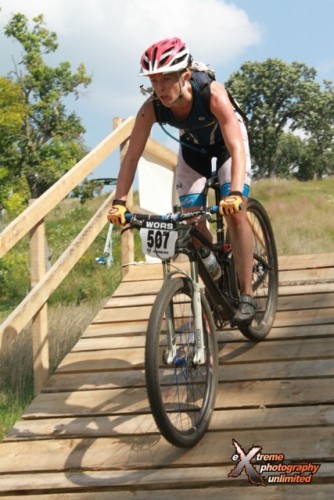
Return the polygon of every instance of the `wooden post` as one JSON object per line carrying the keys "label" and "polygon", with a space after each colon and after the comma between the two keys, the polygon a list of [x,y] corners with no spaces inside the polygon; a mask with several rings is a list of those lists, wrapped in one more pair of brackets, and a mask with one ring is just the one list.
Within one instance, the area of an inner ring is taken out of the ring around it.
{"label": "wooden post", "polygon": [[[121,256],[122,272],[124,276],[128,270],[127,266],[129,263],[134,261],[134,237],[132,231],[126,231],[122,236],[122,251]],[[121,162],[125,154],[128,143],[128,140],[120,144],[120,162]],[[127,206],[130,208],[133,204],[133,192],[132,187],[128,193],[127,202]],[[113,118],[113,128],[116,129],[124,120],[119,118]]]}
{"label": "wooden post", "polygon": [[[34,384],[34,392],[36,396],[41,390],[49,375],[49,345],[48,330],[47,303],[44,303],[32,319],[32,338],[33,360]],[[31,288],[37,285],[46,272],[46,258],[45,229],[44,218],[31,230],[30,237],[30,251],[31,273]]]}

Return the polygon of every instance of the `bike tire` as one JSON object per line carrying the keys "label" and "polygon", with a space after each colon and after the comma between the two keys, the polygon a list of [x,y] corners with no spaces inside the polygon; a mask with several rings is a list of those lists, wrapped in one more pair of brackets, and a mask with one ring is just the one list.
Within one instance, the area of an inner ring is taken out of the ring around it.
{"label": "bike tire", "polygon": [[[202,313],[206,354],[206,362],[202,365],[196,365],[191,361],[194,350],[194,338],[192,298],[192,281],[184,276],[166,280],[160,291],[153,306],[148,325],[145,352],[145,364],[146,386],[151,409],[155,422],[161,433],[171,444],[180,447],[190,447],[195,445],[204,435],[208,428],[214,408],[217,382],[218,378],[218,358],[214,324],[209,305],[205,296],[201,292]],[[175,333],[173,341],[175,345],[177,354],[174,359],[173,364],[166,364],[166,319],[168,309]]]}
{"label": "bike tire", "polygon": [[275,318],[277,308],[278,296],[278,260],[274,234],[270,220],[266,211],[262,204],[257,200],[250,198],[247,205],[247,213],[249,222],[253,232],[254,240],[253,278],[252,282],[254,298],[257,305],[257,312],[252,322],[248,325],[239,325],[239,329],[247,339],[255,341],[261,340],[267,336],[271,329]]}

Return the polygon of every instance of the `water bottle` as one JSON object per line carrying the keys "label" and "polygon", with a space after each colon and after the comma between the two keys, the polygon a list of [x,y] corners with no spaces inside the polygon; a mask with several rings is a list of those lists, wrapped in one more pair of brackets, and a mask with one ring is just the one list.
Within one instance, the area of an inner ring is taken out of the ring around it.
{"label": "water bottle", "polygon": [[199,251],[200,255],[205,266],[207,270],[211,276],[214,281],[218,280],[220,278],[222,273],[221,268],[215,256],[211,250],[208,247],[202,246]]}

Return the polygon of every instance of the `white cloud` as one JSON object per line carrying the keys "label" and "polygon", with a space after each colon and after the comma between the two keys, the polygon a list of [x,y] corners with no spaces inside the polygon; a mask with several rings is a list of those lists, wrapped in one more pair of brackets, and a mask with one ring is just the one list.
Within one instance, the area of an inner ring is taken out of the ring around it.
{"label": "white cloud", "polygon": [[133,61],[138,60],[140,53],[151,43],[162,38],[177,35],[185,40],[194,53],[199,53],[202,58],[210,59],[212,64],[223,63],[238,55],[249,46],[259,42],[260,38],[260,29],[250,21],[246,13],[232,4],[227,4],[221,0],[159,0],[83,0],[36,0],[28,2],[24,0],[2,0],[3,11],[8,20],[8,13],[22,12],[31,18],[39,13],[43,13],[48,26],[66,41],[73,41],[77,50],[79,42],[86,53],[94,53],[97,60],[103,60],[106,54],[110,61],[119,59],[118,54],[127,54]]}
{"label": "white cloud", "polygon": [[43,13],[47,27],[57,33],[59,48],[55,56],[57,61],[70,61],[74,69],[81,61],[85,64],[87,71],[93,78],[93,83],[88,90],[87,97],[80,100],[79,115],[86,114],[85,124],[97,117],[127,116],[135,114],[137,106],[143,101],[138,89],[142,79],[138,78],[140,56],[147,46],[156,41],[165,37],[178,36],[185,40],[195,58],[209,63],[213,67],[226,64],[242,54],[247,48],[261,41],[261,32],[258,26],[252,22],[244,11],[229,3],[219,0],[133,0],[0,0],[2,9],[0,21],[1,28],[0,41],[2,48],[0,58],[0,74],[5,74],[13,67],[11,54],[17,53],[18,47],[2,36],[3,27],[8,21],[11,14],[18,12],[24,13],[30,19],[39,14]]}

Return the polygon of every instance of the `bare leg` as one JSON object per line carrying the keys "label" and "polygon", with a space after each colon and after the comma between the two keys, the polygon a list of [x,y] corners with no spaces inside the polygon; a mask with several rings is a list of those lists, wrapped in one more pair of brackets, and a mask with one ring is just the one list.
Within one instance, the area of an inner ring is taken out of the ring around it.
{"label": "bare leg", "polygon": [[252,286],[253,249],[254,245],[253,240],[253,235],[250,227],[247,221],[246,211],[247,205],[247,198],[243,198],[243,209],[236,214],[232,215],[226,216],[226,220],[230,232],[232,249],[234,259],[240,287],[240,295],[246,294],[251,296],[253,295]]}
{"label": "bare leg", "polygon": [[[203,221],[197,225],[198,228],[209,241],[211,242],[213,241],[213,237],[205,221]],[[183,211],[185,213],[200,210],[204,208],[202,207],[192,207],[190,208],[184,208]],[[201,243],[195,239],[194,240],[194,245],[198,248],[203,245]],[[188,223],[193,222],[194,219],[189,219],[191,220],[187,221]]]}

